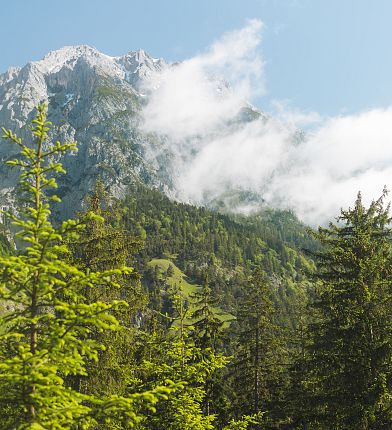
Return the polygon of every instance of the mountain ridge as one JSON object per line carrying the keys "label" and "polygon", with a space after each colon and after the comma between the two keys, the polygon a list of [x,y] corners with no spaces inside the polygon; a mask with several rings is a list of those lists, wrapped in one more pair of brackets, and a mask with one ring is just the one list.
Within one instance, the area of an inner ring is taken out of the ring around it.
{"label": "mountain ridge", "polygon": [[[49,53],[42,59],[30,62],[20,68],[9,68],[7,72],[0,76],[0,124],[17,132],[23,138],[30,139],[28,125],[34,114],[34,107],[39,103],[45,102],[48,106],[48,118],[55,125],[50,132],[50,140],[76,140],[79,144],[79,153],[64,158],[64,165],[69,175],[60,179],[59,195],[65,200],[56,210],[67,216],[80,206],[85,195],[90,190],[98,176],[103,176],[110,191],[117,197],[122,197],[127,182],[132,182],[136,179],[151,185],[160,186],[159,182],[154,176],[154,168],[146,163],[143,156],[143,149],[148,139],[137,130],[140,119],[140,106],[143,100],[136,88],[139,83],[168,65],[161,60],[152,58],[142,50],[130,52],[121,57],[110,57],[87,45],[65,47]],[[16,178],[12,171],[2,165],[0,169],[3,179],[0,192],[0,204],[13,206]],[[0,146],[0,157],[4,163],[12,153],[12,149],[5,143]]]}
{"label": "mountain ridge", "polygon": [[[15,131],[24,139],[30,139],[29,125],[34,115],[34,107],[39,103],[45,102],[48,106],[48,118],[54,125],[49,134],[49,140],[78,141],[78,154],[68,155],[62,161],[68,174],[59,180],[59,195],[63,201],[56,208],[57,214],[62,217],[72,216],[74,212],[80,209],[85,196],[92,188],[98,177],[102,178],[108,191],[116,198],[124,198],[129,184],[140,183],[161,190],[172,198],[179,198],[176,188],[177,161],[191,158],[200,150],[198,138],[180,145],[182,153],[177,154],[168,136],[143,129],[143,110],[149,100],[150,95],[159,87],[162,74],[178,64],[171,64],[162,59],[153,58],[142,49],[131,51],[121,56],[109,56],[88,45],[74,45],[61,48],[50,52],[38,61],[32,61],[21,67],[12,67],[0,76],[0,125]],[[5,143],[0,146],[0,173],[3,179],[0,189],[0,205],[14,206],[16,177],[10,169],[4,167],[4,163],[12,154],[11,148]],[[268,121],[268,116],[246,102],[239,104],[233,117],[220,129],[212,130],[212,134],[229,133],[247,123],[254,121]],[[230,92],[230,86],[220,78],[211,78],[220,97],[225,97],[225,91]],[[263,199],[256,196],[253,202],[257,208],[263,205]],[[208,197],[205,202],[196,202],[213,205],[214,200]],[[234,195],[243,194],[236,189]],[[246,202],[249,207],[249,193]]]}

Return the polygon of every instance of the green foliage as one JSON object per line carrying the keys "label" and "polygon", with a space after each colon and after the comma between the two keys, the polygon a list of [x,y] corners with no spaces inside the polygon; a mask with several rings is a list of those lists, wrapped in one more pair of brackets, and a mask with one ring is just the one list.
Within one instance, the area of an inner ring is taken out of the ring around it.
{"label": "green foliage", "polygon": [[155,386],[168,378],[183,386],[165,401],[161,402],[157,408],[157,414],[146,421],[145,426],[149,429],[166,428],[170,430],[182,429],[187,430],[202,430],[213,429],[214,415],[207,415],[203,413],[202,405],[206,395],[205,384],[208,377],[226,365],[228,361],[223,355],[214,353],[211,349],[202,350],[194,344],[191,334],[194,328],[187,323],[192,317],[192,310],[185,306],[183,294],[180,285],[179,288],[173,291],[171,296],[173,303],[174,315],[171,322],[171,330],[158,342],[154,342],[152,352],[149,356],[155,358],[145,363],[149,381],[148,386]]}
{"label": "green foliage", "polygon": [[248,283],[246,293],[239,305],[237,318],[239,331],[237,348],[233,362],[233,395],[232,402],[236,414],[240,413],[245,415],[256,414],[262,411],[268,411],[265,419],[272,422],[277,422],[280,408],[279,403],[283,396],[283,389],[285,377],[284,371],[287,365],[287,360],[284,347],[285,343],[282,328],[277,324],[272,299],[272,283],[260,268],[256,268]]}
{"label": "green foliage", "polygon": [[[39,105],[33,124],[32,132],[34,139],[33,145],[28,146],[10,130],[3,129],[5,139],[20,148],[20,156],[7,164],[21,168],[20,186],[25,198],[25,204],[18,215],[8,214],[18,231],[17,236],[26,246],[15,255],[0,258],[0,300],[11,304],[11,310],[0,317],[0,326],[4,329],[0,336],[0,413],[3,429],[60,429],[89,428],[99,421],[108,423],[114,418],[129,426],[134,425],[140,418],[137,412],[140,403],[155,404],[161,396],[165,397],[170,389],[157,387],[154,391],[121,397],[117,395],[100,398],[78,392],[65,384],[65,378],[72,376],[85,376],[87,363],[98,359],[102,345],[90,334],[119,329],[119,322],[111,312],[127,306],[126,302],[119,300],[86,302],[84,293],[99,289],[120,288],[117,277],[130,274],[133,270],[128,267],[115,268],[101,271],[85,271],[67,262],[69,253],[66,243],[71,238],[76,239],[86,225],[81,221],[68,220],[56,229],[50,222],[50,203],[59,200],[56,195],[49,195],[48,191],[57,187],[53,174],[64,172],[61,164],[52,160],[67,151],[76,149],[76,143],[60,143],[48,144],[46,141],[50,123],[46,121],[46,110],[44,105]],[[101,219],[91,211],[86,218],[91,221]]]}
{"label": "green foliage", "polygon": [[193,314],[194,337],[197,345],[203,349],[211,348],[216,350],[216,342],[223,327],[224,323],[218,314],[216,308],[218,301],[213,297],[211,289],[208,284],[208,277],[206,276],[204,280],[203,285],[200,291],[195,292],[190,296],[192,305],[194,309]]}
{"label": "green foliage", "polygon": [[[74,143],[49,143],[45,107],[40,105],[32,129],[34,140],[29,146],[10,130],[3,130],[4,138],[20,149],[18,156],[8,163],[20,169],[20,193],[22,204],[17,214],[8,213],[16,231],[19,249],[12,249],[9,231],[0,225],[0,427],[6,429],[198,430],[229,429],[390,430],[392,419],[392,277],[391,219],[382,197],[365,209],[359,196],[353,209],[342,211],[338,222],[311,234],[290,212],[267,210],[249,217],[223,215],[210,210],[170,201],[160,192],[133,185],[124,203],[109,199],[100,180],[87,201],[88,211],[55,227],[51,222],[51,204],[59,200],[53,193],[56,186],[55,175],[64,172],[58,160],[63,153],[77,149]],[[96,94],[101,100],[113,97],[113,87],[103,85]]]}
{"label": "green foliage", "polygon": [[320,228],[317,237],[326,246],[322,253],[317,254],[318,268],[315,277],[319,284],[318,293],[314,303],[315,319],[310,328],[313,341],[310,347],[308,363],[309,374],[306,383],[313,397],[312,409],[314,413],[315,428],[358,429],[390,429],[392,420],[392,356],[391,293],[392,254],[391,243],[392,235],[390,225],[389,206],[384,208],[385,191],[381,198],[371,204],[369,208],[365,208],[359,194],[354,208],[342,211],[337,224],[331,224],[329,228]]}
{"label": "green foliage", "polygon": [[[268,386],[268,396],[260,395],[261,410],[270,409],[265,418],[278,423],[285,422],[286,411],[291,414],[289,407],[285,404],[285,389],[289,380],[288,370],[290,365],[287,349],[293,348],[291,340],[282,335],[285,330],[295,331],[297,327],[297,305],[306,299],[311,286],[304,274],[313,270],[315,266],[300,248],[319,249],[316,241],[310,237],[307,229],[299,223],[291,213],[268,211],[253,217],[232,217],[205,209],[170,201],[161,193],[141,187],[133,187],[125,201],[118,204],[119,223],[136,235],[143,235],[147,244],[139,255],[139,266],[143,272],[142,282],[149,292],[151,309],[172,315],[173,310],[167,295],[168,286],[182,285],[188,306],[193,312],[202,306],[194,306],[194,301],[203,301],[202,297],[192,298],[194,294],[202,294],[203,278],[208,276],[210,318],[224,320],[224,330],[213,344],[214,351],[239,358],[230,368],[219,370],[207,378],[204,387],[205,394],[202,406],[204,412],[216,414],[215,426],[224,427],[229,419],[253,413],[252,387],[254,382],[248,374],[245,384],[241,379],[239,357],[247,349],[239,343],[238,332],[244,332],[249,329],[251,323],[233,321],[243,303],[252,301],[253,294],[248,281],[254,266],[261,267],[271,282],[267,289],[270,309],[270,322],[274,331],[267,338],[282,333],[275,340],[280,346],[274,350],[273,342],[269,345],[272,357],[266,359],[263,373],[269,381],[260,381]],[[199,317],[185,322],[195,327],[190,336],[195,339],[204,331],[195,323]],[[165,331],[167,320],[160,322],[153,318],[153,327]],[[166,274],[171,263],[173,267],[173,273]],[[246,352],[248,366],[251,359]],[[237,379],[234,384],[234,369]],[[172,261],[166,259],[169,254]]]}
{"label": "green foliage", "polygon": [[[99,361],[88,364],[88,375],[82,378],[75,378],[73,384],[78,391],[101,396],[115,394],[126,395],[129,387],[133,385],[136,364],[134,358],[138,331],[134,324],[137,314],[141,312],[146,302],[146,298],[141,289],[139,277],[134,271],[130,274],[122,274],[112,277],[120,287],[115,289],[110,285],[106,288],[98,288],[82,292],[88,304],[98,300],[104,301],[123,300],[127,301],[127,307],[111,311],[121,325],[116,332],[109,334],[96,331],[90,335],[104,346],[104,351],[100,352]],[[118,269],[127,265],[134,259],[135,253],[141,249],[142,243],[123,230],[110,224],[110,220],[116,219],[108,194],[105,192],[102,182],[98,181],[93,192],[87,200],[87,213],[92,211],[103,219],[90,219],[85,221],[85,227],[76,240],[72,240],[69,244],[73,263],[85,270],[94,271],[101,271],[111,269]]]}
{"label": "green foliage", "polygon": [[254,425],[258,425],[262,424],[264,412],[259,412],[256,414],[250,415],[246,415],[242,417],[238,420],[234,420],[234,419],[229,422],[228,425],[223,428],[223,430],[246,430],[251,427],[250,426]]}
{"label": "green foliage", "polygon": [[279,319],[281,324],[295,326],[295,319],[293,303],[298,295],[303,295],[310,287],[304,272],[313,270],[313,265],[304,250],[317,250],[317,243],[310,235],[307,229],[289,212],[264,211],[262,214],[249,217],[223,215],[210,210],[172,201],[160,192],[142,187],[132,187],[126,199],[118,204],[118,210],[121,214],[120,224],[136,236],[143,236],[146,244],[139,257],[141,272],[145,272],[142,282],[151,290],[152,278],[145,268],[150,261],[165,259],[167,254],[174,255],[173,263],[195,284],[202,285],[205,273],[209,278],[209,284],[214,296],[219,299],[220,309],[231,315],[236,307],[237,299],[241,294],[254,265],[260,266],[269,275],[273,274],[277,284],[277,290],[272,299],[276,308],[280,308]]}

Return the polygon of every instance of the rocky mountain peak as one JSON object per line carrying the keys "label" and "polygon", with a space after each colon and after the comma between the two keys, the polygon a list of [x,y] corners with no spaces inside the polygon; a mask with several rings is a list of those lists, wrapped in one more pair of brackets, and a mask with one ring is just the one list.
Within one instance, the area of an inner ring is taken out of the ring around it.
{"label": "rocky mountain peak", "polygon": [[125,79],[130,83],[136,86],[140,85],[141,81],[147,80],[154,77],[155,73],[160,73],[168,64],[162,59],[153,58],[142,49],[136,51],[132,51],[121,57],[116,58],[118,63],[121,66],[125,75]]}
{"label": "rocky mountain peak", "polygon": [[99,73],[114,76],[122,77],[123,73],[120,66],[116,63],[116,58],[107,55],[100,52],[95,48],[87,45],[78,45],[76,46],[66,46],[60,49],[49,52],[42,60],[37,61],[30,63],[35,67],[43,74],[47,76],[57,73],[63,70],[74,70],[77,65],[81,63],[85,64],[86,66],[95,70]]}
{"label": "rocky mountain peak", "polygon": [[[153,166],[147,156],[154,141],[140,131],[138,127],[142,105],[145,101],[138,88],[141,82],[168,66],[163,60],[154,59],[143,50],[138,50],[116,57],[107,55],[88,45],[65,46],[50,52],[41,60],[28,62],[23,68],[11,68],[0,76],[0,125],[14,130],[23,138],[30,140],[29,124],[34,115],[34,107],[42,101],[48,105],[49,120],[56,126],[51,130],[50,138],[63,141],[77,140],[79,151],[76,155],[68,155],[63,161],[68,174],[59,180],[59,194],[64,200],[59,212],[67,216],[79,208],[85,196],[99,177],[103,179],[109,191],[120,198],[131,183],[141,183],[159,185],[157,166]],[[2,180],[0,187],[0,204],[12,205],[14,200],[15,173],[0,162],[0,173]],[[11,156],[12,148],[4,142],[0,146],[0,159],[5,160]]]}
{"label": "rocky mountain peak", "polygon": [[[29,125],[34,115],[34,107],[41,102],[47,103],[49,120],[54,124],[49,136],[50,140],[77,141],[79,150],[77,154],[69,154],[62,160],[68,175],[60,178],[58,194],[63,200],[57,211],[64,217],[70,216],[81,207],[84,198],[99,177],[103,180],[108,191],[116,197],[121,198],[126,194],[130,185],[137,183],[162,189],[170,196],[176,195],[176,157],[188,158],[193,156],[199,148],[198,137],[182,146],[180,155],[166,134],[151,133],[141,126],[145,120],[145,108],[156,88],[155,82],[159,82],[161,72],[173,66],[162,59],[154,58],[141,49],[117,57],[107,55],[88,45],[65,46],[49,53],[42,60],[29,62],[22,68],[12,68],[0,77],[0,125],[15,131],[23,138],[31,140]],[[0,205],[12,205],[15,199],[16,175],[1,162],[10,158],[12,149],[4,142],[0,146],[0,175],[3,181],[0,185]],[[263,115],[245,103],[238,106],[239,114],[230,120],[222,130],[213,130],[213,134],[226,133]],[[229,89],[225,82],[215,78],[211,78],[221,96],[225,97]]]}

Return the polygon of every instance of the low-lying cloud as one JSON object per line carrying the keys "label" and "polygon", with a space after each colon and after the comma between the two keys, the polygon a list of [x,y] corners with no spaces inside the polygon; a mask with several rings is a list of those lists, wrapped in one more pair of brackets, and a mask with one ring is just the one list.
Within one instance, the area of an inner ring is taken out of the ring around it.
{"label": "low-lying cloud", "polygon": [[[168,69],[148,83],[149,101],[144,111],[144,130],[168,137],[170,150],[175,158],[176,187],[179,198],[200,203],[216,198],[229,189],[248,190],[261,195],[272,207],[293,209],[302,220],[313,225],[324,222],[337,216],[340,208],[352,205],[360,189],[366,202],[380,195],[384,185],[392,186],[392,108],[371,110],[354,115],[324,118],[314,112],[306,113],[290,108],[286,102],[275,103],[272,117],[261,116],[258,120],[238,121],[245,114],[253,116],[254,112],[247,101],[264,93],[264,64],[260,54],[262,23],[252,19],[245,28],[226,34],[205,52]],[[298,134],[298,127],[308,127],[312,125],[305,135]]]}
{"label": "low-lying cloud", "polygon": [[[261,34],[262,22],[253,19],[245,28],[225,35],[204,53],[166,69],[153,79],[146,83],[146,90],[150,93],[149,102],[144,111],[146,121],[145,126],[146,130],[168,135],[175,140],[180,140],[216,129],[228,119],[236,114],[240,105],[251,98],[252,91],[256,91],[260,94],[264,93],[263,84],[263,63],[257,52],[257,48],[261,41]],[[230,88],[226,83],[230,81]]]}

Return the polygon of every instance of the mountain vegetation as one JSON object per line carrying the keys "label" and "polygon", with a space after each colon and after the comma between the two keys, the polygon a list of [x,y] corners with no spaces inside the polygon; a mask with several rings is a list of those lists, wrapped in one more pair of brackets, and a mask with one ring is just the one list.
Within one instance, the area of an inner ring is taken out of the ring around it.
{"label": "mountain vegetation", "polygon": [[[301,223],[292,212],[265,208],[247,217],[171,200],[153,180],[121,182],[121,195],[116,194],[104,168],[79,180],[88,190],[67,221],[59,203],[62,194],[71,202],[62,159],[75,177],[71,153],[78,149],[73,139],[63,144],[53,138],[53,126],[47,119],[47,107],[40,103],[28,135],[24,126],[22,136],[3,128],[3,137],[13,148],[5,158],[12,171],[6,178],[19,177],[19,185],[10,209],[4,209],[0,234],[0,429],[104,429],[176,430],[229,429],[367,430],[392,429],[392,275],[391,220],[385,192],[367,208],[359,195],[353,207],[342,211],[337,221],[315,232]],[[99,81],[99,86],[93,85],[95,99],[131,103],[135,109],[137,97],[120,99],[112,83]],[[115,67],[130,67],[133,57],[118,60]],[[57,178],[63,176],[57,190]]]}

